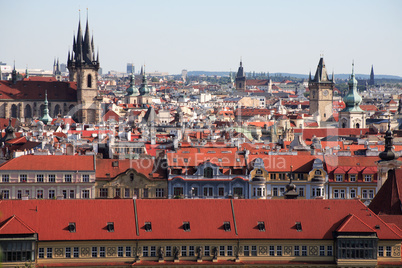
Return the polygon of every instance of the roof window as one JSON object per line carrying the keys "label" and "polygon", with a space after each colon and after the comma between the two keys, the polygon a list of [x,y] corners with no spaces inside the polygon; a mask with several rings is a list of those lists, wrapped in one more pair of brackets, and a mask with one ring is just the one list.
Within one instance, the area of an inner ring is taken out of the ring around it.
{"label": "roof window", "polygon": [[147,232],[151,232],[152,231],[152,227],[151,222],[145,222],[145,223],[144,227]]}
{"label": "roof window", "polygon": [[68,229],[70,233],[76,232],[76,226],[75,222],[70,222],[68,226]]}
{"label": "roof window", "polygon": [[302,231],[302,227],[301,222],[297,222],[296,221],[295,226],[298,232]]}
{"label": "roof window", "polygon": [[190,231],[191,230],[190,227],[190,223],[188,222],[183,222],[183,227],[184,231]]}
{"label": "roof window", "polygon": [[114,232],[114,222],[108,222],[107,224],[107,228],[108,232]]}
{"label": "roof window", "polygon": [[225,231],[231,231],[230,222],[224,222],[223,226]]}
{"label": "roof window", "polygon": [[258,222],[258,226],[257,224],[259,231],[265,231],[265,223],[262,221]]}

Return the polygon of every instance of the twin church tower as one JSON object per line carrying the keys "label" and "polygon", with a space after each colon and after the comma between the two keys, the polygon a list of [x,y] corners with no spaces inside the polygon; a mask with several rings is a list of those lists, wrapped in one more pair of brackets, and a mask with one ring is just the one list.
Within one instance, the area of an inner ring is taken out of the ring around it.
{"label": "twin church tower", "polygon": [[101,109],[101,102],[102,98],[98,95],[98,81],[99,59],[99,51],[96,55],[95,53],[93,37],[91,39],[89,30],[88,17],[87,19],[85,33],[83,37],[81,26],[81,21],[79,21],[77,35],[73,37],[73,45],[72,52],[68,51],[67,67],[69,71],[69,80],[77,83],[77,105],[74,111],[79,122],[88,123],[100,123],[102,114]]}

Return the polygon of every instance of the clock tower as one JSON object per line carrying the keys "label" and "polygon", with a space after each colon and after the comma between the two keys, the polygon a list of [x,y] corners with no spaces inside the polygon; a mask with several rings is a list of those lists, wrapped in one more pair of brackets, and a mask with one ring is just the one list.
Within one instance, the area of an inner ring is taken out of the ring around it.
{"label": "clock tower", "polygon": [[333,101],[333,91],[335,82],[333,73],[331,81],[328,76],[323,57],[321,57],[315,74],[314,79],[312,79],[310,71],[309,80],[309,88],[310,94],[309,98],[310,104],[310,114],[312,115],[318,113],[321,121],[328,121],[332,117]]}

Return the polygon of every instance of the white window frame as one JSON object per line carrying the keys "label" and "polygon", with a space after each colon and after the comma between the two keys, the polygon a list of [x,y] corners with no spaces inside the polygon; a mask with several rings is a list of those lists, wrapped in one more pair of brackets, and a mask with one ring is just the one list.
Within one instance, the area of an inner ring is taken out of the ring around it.
{"label": "white window frame", "polygon": [[82,182],[90,182],[90,175],[88,174],[83,174],[82,177]]}
{"label": "white window frame", "polygon": [[8,183],[10,178],[10,175],[8,174],[2,174],[2,182]]}
{"label": "white window frame", "polygon": [[43,183],[44,182],[44,178],[45,178],[44,174],[36,174],[36,182],[39,183]]}

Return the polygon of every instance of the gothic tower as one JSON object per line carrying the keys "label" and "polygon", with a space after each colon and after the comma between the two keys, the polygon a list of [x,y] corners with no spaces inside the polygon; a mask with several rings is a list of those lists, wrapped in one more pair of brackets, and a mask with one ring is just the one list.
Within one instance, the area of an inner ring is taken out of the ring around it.
{"label": "gothic tower", "polygon": [[375,85],[374,74],[373,66],[372,64],[371,70],[369,82],[368,84],[371,85]]}
{"label": "gothic tower", "polygon": [[326,121],[331,118],[332,114],[333,104],[333,91],[335,82],[333,73],[331,81],[328,76],[323,57],[321,57],[313,80],[311,77],[311,71],[309,77],[309,86],[310,94],[309,98],[310,102],[310,114],[312,115],[317,113],[320,117],[320,121]]}
{"label": "gothic tower", "polygon": [[235,82],[236,86],[236,90],[241,91],[245,91],[246,89],[246,77],[243,68],[242,63],[242,59],[240,62],[240,67],[239,65],[238,71],[236,75]]}
{"label": "gothic tower", "polygon": [[77,83],[77,101],[78,105],[75,109],[75,116],[78,121],[84,123],[96,123],[100,122],[100,102],[97,97],[98,93],[97,87],[98,81],[99,59],[99,51],[96,57],[95,56],[93,37],[91,40],[89,31],[88,18],[87,18],[85,34],[83,38],[80,20],[78,27],[77,36],[73,38],[73,49],[71,55],[69,50],[68,56],[67,67],[69,71],[69,80]]}

